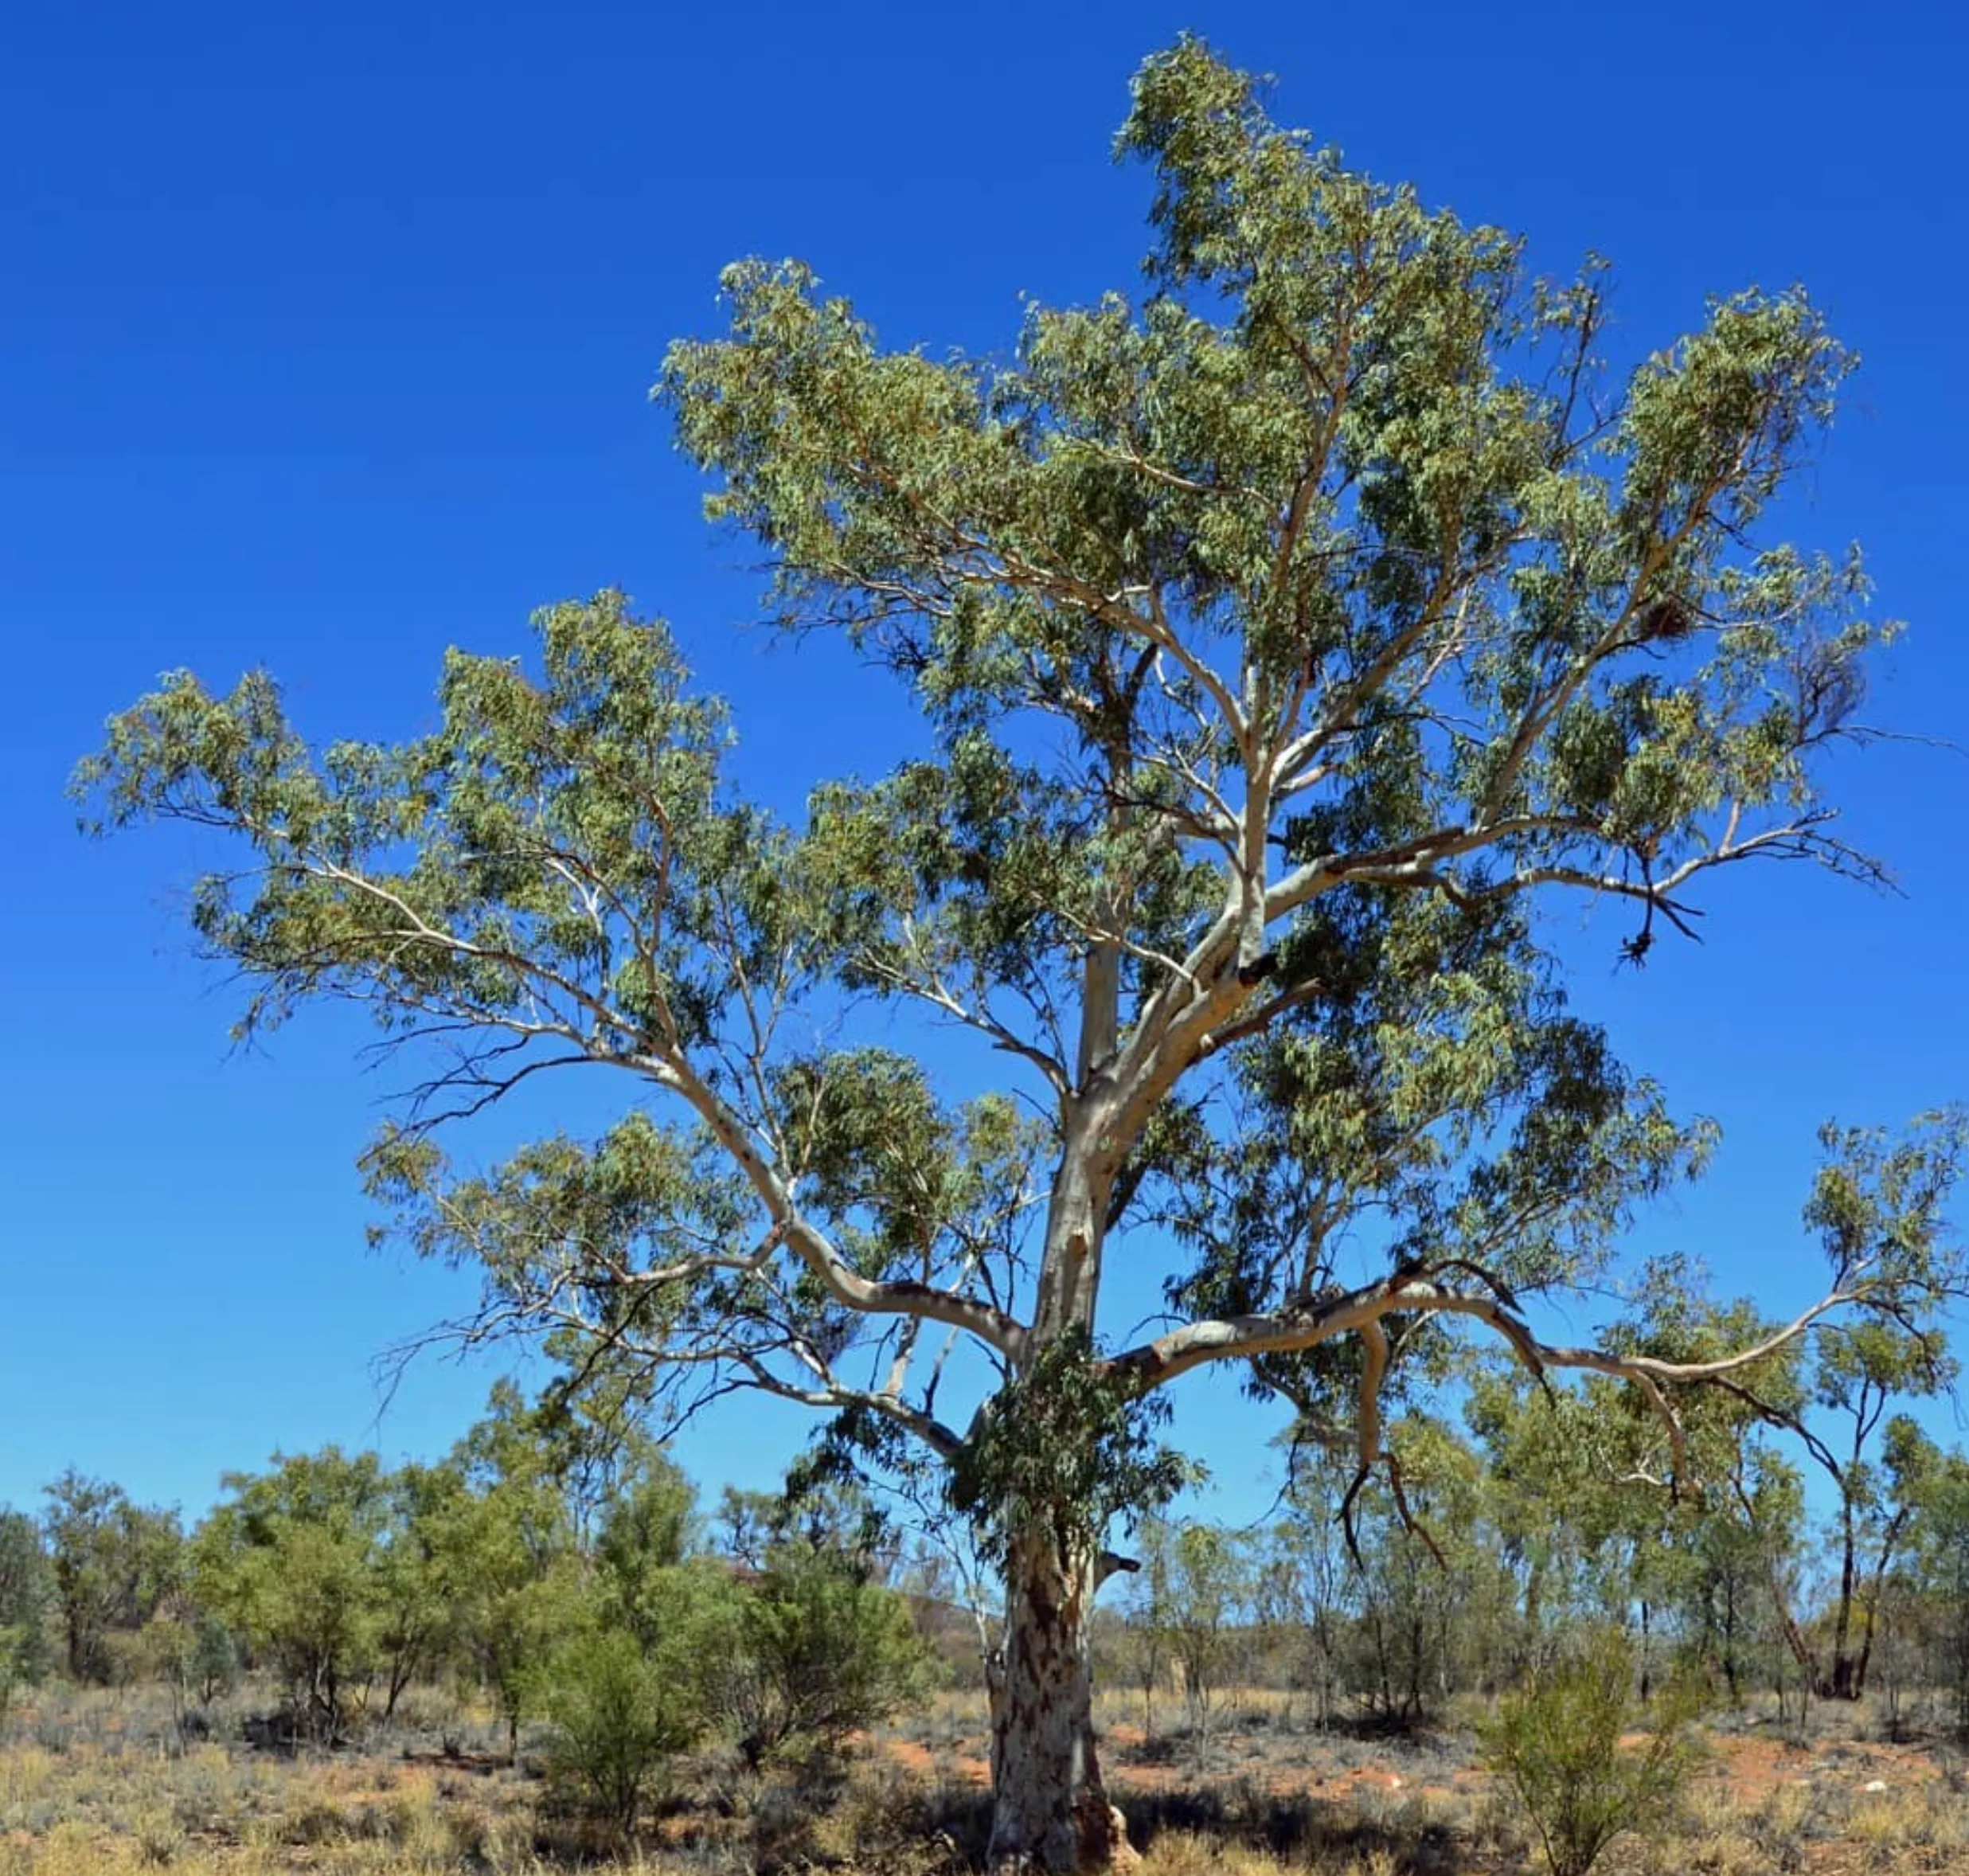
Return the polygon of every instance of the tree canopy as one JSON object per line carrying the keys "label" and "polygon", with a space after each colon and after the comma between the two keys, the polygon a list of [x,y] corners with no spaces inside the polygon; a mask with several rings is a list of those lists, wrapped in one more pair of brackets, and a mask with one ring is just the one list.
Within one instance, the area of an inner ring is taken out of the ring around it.
{"label": "tree canopy", "polygon": [[[248,1031],[330,998],[369,1007],[422,1079],[366,1159],[369,1185],[417,1250],[483,1272],[479,1335],[546,1332],[572,1365],[697,1404],[742,1385],[832,1413],[843,1439],[879,1461],[909,1444],[948,1466],[1005,1565],[1013,1634],[1001,1714],[999,1848],[1060,1866],[1083,1853],[1098,1790],[1076,1624],[1110,1515],[1148,1503],[1182,1475],[1157,1433],[1157,1389],[1202,1365],[1233,1362],[1356,1453],[1355,1491],[1384,1460],[1384,1398],[1464,1320],[1498,1333],[1531,1371],[1588,1368],[1635,1382],[1682,1469],[1682,1386],[1746,1379],[1775,1349],[1845,1307],[1919,1315],[1958,1281],[1937,1235],[1960,1128],[1942,1116],[1894,1148],[1869,1135],[1836,1142],[1815,1205],[1830,1277],[1803,1315],[1699,1354],[1554,1346],[1538,1334],[1533,1300],[1599,1273],[1635,1205],[1701,1165],[1709,1140],[1571,1009],[1535,908],[1569,893],[1631,907],[1627,958],[1692,925],[1709,872],[1775,857],[1880,877],[1837,833],[1819,759],[1858,727],[1868,655],[1885,640],[1860,563],[1773,538],[1769,510],[1827,424],[1852,361],[1802,290],[1738,291],[1625,373],[1604,361],[1608,274],[1534,275],[1518,238],[1430,207],[1269,119],[1255,82],[1189,39],[1143,64],[1115,147],[1155,178],[1143,287],[1081,308],[1033,307],[1002,358],[893,351],[803,264],[743,261],[723,276],[729,330],[671,347],[656,394],[712,486],[710,517],[765,549],[778,624],[845,636],[920,709],[932,746],[879,774],[816,780],[803,817],[778,820],[729,780],[726,708],[693,690],[675,637],[613,590],[540,612],[534,657],[449,653],[435,729],[400,744],[307,741],[264,673],[221,692],[183,673],[117,717],[78,780],[96,827],[178,819],[236,836],[241,863],[200,882],[192,916],[201,945],[245,977]],[[453,1165],[444,1139],[523,1081],[572,1066],[615,1071],[623,1116],[597,1139],[553,1135],[481,1171]],[[958,1099],[885,1004],[968,1031],[1004,1057],[999,1088]],[[1170,1316],[1144,1337],[1102,1315],[1104,1276],[1117,1260],[1154,1273]]]}

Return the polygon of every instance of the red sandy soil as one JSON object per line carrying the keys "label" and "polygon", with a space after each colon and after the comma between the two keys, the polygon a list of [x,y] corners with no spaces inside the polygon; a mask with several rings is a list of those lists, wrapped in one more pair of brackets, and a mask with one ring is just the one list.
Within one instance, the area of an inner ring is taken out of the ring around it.
{"label": "red sandy soil", "polygon": [[[1877,1779],[1891,1789],[1930,1780],[1940,1775],[1936,1765],[1916,1747],[1846,1740],[1819,1741],[1803,1747],[1756,1736],[1727,1735],[1708,1739],[1712,1765],[1739,1804],[1753,1805],[1781,1786],[1811,1784],[1858,1792]],[[1396,1751],[1377,1752],[1354,1764],[1334,1765],[1319,1740],[1308,1736],[1285,1746],[1272,1741],[1262,1758],[1238,1756],[1236,1733],[1226,1732],[1213,1769],[1202,1777],[1260,1781],[1278,1795],[1306,1792],[1321,1798],[1351,1799],[1369,1792],[1447,1797],[1475,1796],[1488,1784],[1487,1775],[1473,1763],[1444,1772],[1438,1763],[1425,1776]],[[1144,1744],[1141,1728],[1119,1724],[1106,1729],[1103,1766],[1118,1800],[1128,1792],[1178,1789],[1198,1781],[1197,1769],[1179,1761],[1143,1764],[1135,1761]],[[983,1788],[989,1781],[989,1764],[971,1740],[940,1753],[915,1741],[895,1740],[888,1749],[897,1762],[912,1773]]]}
{"label": "red sandy soil", "polygon": [[1940,1776],[1937,1765],[1916,1747],[1866,1741],[1844,1741],[1816,1742],[1802,1748],[1769,1738],[1740,1737],[1710,1740],[1711,1749],[1737,1801],[1754,1803],[1780,1786],[1824,1784],[1858,1791],[1877,1779],[1891,1788],[1925,1782]]}

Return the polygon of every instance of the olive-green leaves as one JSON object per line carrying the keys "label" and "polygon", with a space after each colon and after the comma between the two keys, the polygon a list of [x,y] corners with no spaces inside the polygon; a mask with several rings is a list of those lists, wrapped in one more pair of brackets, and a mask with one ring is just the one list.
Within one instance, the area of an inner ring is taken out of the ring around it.
{"label": "olive-green leaves", "polygon": [[[1267,1379],[1358,1407],[1370,1466],[1388,1353],[1440,1373],[1451,1317],[1483,1320],[1532,1358],[1518,1298],[1595,1272],[1635,1204],[1700,1165],[1709,1142],[1567,1006],[1533,908],[1569,892],[1629,908],[1628,959],[1694,920],[1707,870],[1760,854],[1878,872],[1834,837],[1817,759],[1858,725],[1876,623],[1862,563],[1765,537],[1772,506],[1825,427],[1851,361],[1799,289],[1739,291],[1623,376],[1608,365],[1606,264],[1540,279],[1515,235],[1466,223],[1270,119],[1256,83],[1189,37],[1143,64],[1115,148],[1154,176],[1143,283],[1078,307],[1033,304],[988,358],[893,350],[803,263],[744,260],[722,276],[727,330],[671,346],[656,393],[709,481],[709,514],[764,549],[781,625],[838,634],[897,676],[930,730],[858,774],[815,779],[792,825],[740,798],[725,773],[726,713],[693,688],[673,637],[611,590],[541,612],[525,659],[447,655],[435,729],[400,742],[310,744],[263,674],[222,695],[182,674],[118,717],[76,780],[96,828],[174,819],[231,834],[249,858],[197,888],[197,934],[249,983],[248,1027],[326,996],[361,1004],[430,1075],[369,1157],[370,1182],[419,1251],[484,1268],[482,1332],[545,1328],[557,1354],[682,1377],[691,1401],[742,1384],[845,1414],[858,1441],[920,1436],[986,1516],[1057,1526],[1068,1550],[1178,1478],[1144,1393],[1200,1361],[1255,1358]],[[1957,1279],[1932,1254],[1943,1153],[1846,1139],[1812,1201],[1839,1300],[1912,1320]],[[482,1173],[453,1169],[430,1136],[553,1066],[604,1066],[629,1098],[596,1139],[555,1133]],[[1187,1323],[1104,1361],[1103,1275],[1127,1257],[1148,1258]],[[875,999],[964,1029],[1006,1065],[998,1088],[955,1099],[936,1047]],[[977,1417],[937,1407],[947,1378]]]}

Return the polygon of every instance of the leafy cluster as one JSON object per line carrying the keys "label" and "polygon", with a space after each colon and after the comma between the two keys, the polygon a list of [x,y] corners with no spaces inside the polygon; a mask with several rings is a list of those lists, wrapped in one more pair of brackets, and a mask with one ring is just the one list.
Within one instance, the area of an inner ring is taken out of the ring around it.
{"label": "leafy cluster", "polygon": [[1005,1387],[973,1430],[953,1468],[950,1488],[952,1502],[973,1520],[986,1554],[1002,1557],[1014,1534],[1037,1530],[1048,1534],[1062,1563],[1088,1555],[1114,1520],[1131,1526],[1197,1479],[1197,1469],[1156,1436],[1169,1412],[1163,1399],[1141,1395],[1081,1335],[1068,1335],[1045,1346],[1026,1372]]}
{"label": "leafy cluster", "polygon": [[1490,1765],[1512,1787],[1537,1830],[1552,1876],[1586,1876],[1608,1845],[1623,1832],[1664,1829],[1685,1787],[1695,1753],[1686,1729],[1696,1709],[1687,1688],[1664,1697],[1649,1718],[1650,1729],[1639,1746],[1625,1744],[1623,1737],[1639,1717],[1632,1701],[1636,1664],[1627,1637],[1609,1628],[1579,1640],[1522,1690],[1506,1696],[1485,1735]]}

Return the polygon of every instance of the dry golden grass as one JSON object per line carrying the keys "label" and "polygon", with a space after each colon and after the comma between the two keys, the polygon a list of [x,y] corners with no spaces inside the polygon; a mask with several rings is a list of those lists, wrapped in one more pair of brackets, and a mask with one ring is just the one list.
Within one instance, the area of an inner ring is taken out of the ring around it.
{"label": "dry golden grass", "polygon": [[[639,1845],[610,1855],[545,1806],[540,1782],[493,1761],[493,1722],[431,1697],[416,1727],[365,1750],[284,1758],[216,1738],[185,1744],[165,1706],[141,1694],[53,1694],[16,1710],[0,1737],[0,1876],[692,1876],[831,1871],[856,1876],[954,1876],[980,1847],[985,1713],[975,1696],[947,1692],[861,1750],[846,1769],[747,1780],[715,1755],[680,1769],[673,1801]],[[1475,1769],[1463,1729],[1415,1742],[1317,1733],[1283,1696],[1245,1692],[1222,1702],[1208,1752],[1192,1755],[1176,1699],[1158,1703],[1158,1740],[1143,1741],[1140,1694],[1104,1695],[1105,1765],[1152,1876],[1517,1876],[1542,1866],[1526,1823]],[[1617,1843],[1601,1866],[1612,1876],[1929,1876],[1969,1869],[1969,1784],[1955,1761],[1870,1737],[1866,1714],[1833,1711],[1822,1733],[1802,1749],[1747,1721],[1717,1731],[1713,1757],[1658,1839]],[[237,1716],[217,1716],[214,1733],[236,1734]]]}

